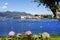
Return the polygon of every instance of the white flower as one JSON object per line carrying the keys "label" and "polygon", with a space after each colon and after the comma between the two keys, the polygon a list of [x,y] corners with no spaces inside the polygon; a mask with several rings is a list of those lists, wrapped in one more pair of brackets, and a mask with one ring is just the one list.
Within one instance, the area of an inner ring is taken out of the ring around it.
{"label": "white flower", "polygon": [[37,35],[33,35],[34,39],[35,38],[39,37]]}
{"label": "white flower", "polygon": [[47,32],[43,32],[45,33],[42,33],[42,37],[45,38],[49,38],[50,36]]}
{"label": "white flower", "polygon": [[17,37],[20,37],[21,34],[19,33],[18,32]]}

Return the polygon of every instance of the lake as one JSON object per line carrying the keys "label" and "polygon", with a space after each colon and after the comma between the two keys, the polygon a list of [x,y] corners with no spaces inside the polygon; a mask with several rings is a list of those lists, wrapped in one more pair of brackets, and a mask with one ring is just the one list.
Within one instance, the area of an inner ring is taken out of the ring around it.
{"label": "lake", "polygon": [[25,20],[27,19],[23,20],[25,19],[18,19],[6,18],[2,19],[4,18],[0,18],[0,36],[7,36],[10,31],[14,31],[16,34],[19,33],[24,33],[29,30],[32,31],[33,34],[39,34],[37,33],[47,32],[51,34],[60,34],[60,21],[59,21],[56,19],[37,19],[35,20],[31,19]]}

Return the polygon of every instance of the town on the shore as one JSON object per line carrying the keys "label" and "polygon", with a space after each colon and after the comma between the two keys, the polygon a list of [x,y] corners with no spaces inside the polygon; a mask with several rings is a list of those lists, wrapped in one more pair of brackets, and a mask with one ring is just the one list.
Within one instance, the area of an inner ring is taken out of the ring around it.
{"label": "town on the shore", "polygon": [[[54,18],[53,15],[40,15],[34,14],[36,15],[30,15],[22,16],[18,16],[8,17],[4,16],[6,17],[0,17],[1,18],[8,18],[19,19],[45,19],[43,18],[53,19]],[[60,19],[60,15],[58,14],[57,18]]]}
{"label": "town on the shore", "polygon": [[[35,14],[33,15],[29,13],[23,12],[19,12],[13,11],[15,12],[7,11],[5,12],[0,12],[0,18],[7,18],[20,19],[43,19],[47,18],[50,19],[54,19],[54,15],[48,14],[44,15],[46,14],[42,14],[38,15],[40,14]],[[58,19],[60,19],[60,13],[58,13],[57,16]]]}

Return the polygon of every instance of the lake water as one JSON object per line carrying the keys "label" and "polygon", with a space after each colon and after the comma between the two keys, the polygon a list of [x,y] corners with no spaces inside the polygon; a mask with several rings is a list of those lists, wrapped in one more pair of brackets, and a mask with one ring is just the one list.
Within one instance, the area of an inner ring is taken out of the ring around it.
{"label": "lake water", "polygon": [[51,34],[60,34],[60,21],[59,21],[56,19],[43,19],[31,20],[33,19],[29,20],[25,20],[17,19],[6,18],[2,19],[4,18],[0,18],[0,36],[4,36],[9,35],[7,34],[11,31],[13,31],[17,34],[18,33],[24,33],[29,30],[32,31],[33,34],[39,34],[37,33],[47,32]]}

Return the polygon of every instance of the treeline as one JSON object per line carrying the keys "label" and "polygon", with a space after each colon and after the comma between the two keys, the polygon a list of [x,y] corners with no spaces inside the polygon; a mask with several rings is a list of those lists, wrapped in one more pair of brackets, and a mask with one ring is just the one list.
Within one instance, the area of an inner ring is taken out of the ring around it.
{"label": "treeline", "polygon": [[40,15],[36,14],[33,16],[40,16],[44,18],[52,19],[53,17],[53,15]]}

